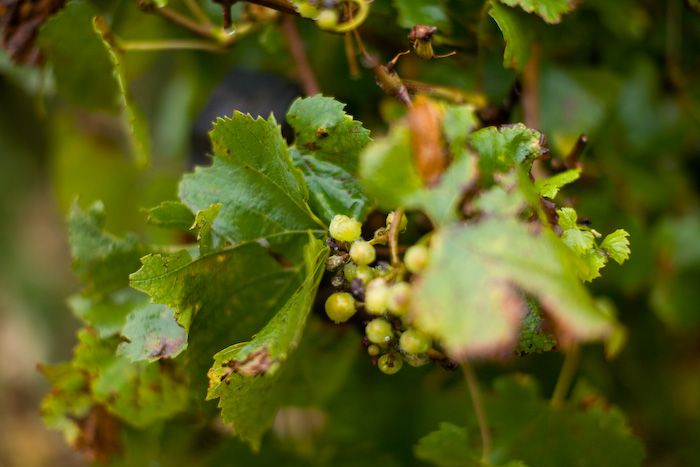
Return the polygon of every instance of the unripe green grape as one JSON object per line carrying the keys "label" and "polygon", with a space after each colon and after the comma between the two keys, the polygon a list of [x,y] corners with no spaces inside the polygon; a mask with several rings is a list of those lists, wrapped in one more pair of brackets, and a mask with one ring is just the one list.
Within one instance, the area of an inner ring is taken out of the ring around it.
{"label": "unripe green grape", "polygon": [[427,247],[424,245],[414,245],[408,248],[404,256],[404,263],[408,271],[412,273],[418,273],[424,270],[428,263],[429,252]]}
{"label": "unripe green grape", "polygon": [[426,353],[431,347],[431,340],[429,336],[422,332],[416,329],[409,329],[402,333],[399,342],[401,350],[408,354],[417,355]]}
{"label": "unripe green grape", "polygon": [[370,344],[367,348],[367,351],[369,355],[373,357],[377,356],[381,353],[381,349],[378,345],[374,344]]}
{"label": "unripe green grape", "polygon": [[329,231],[332,238],[339,241],[346,242],[351,242],[359,238],[361,234],[361,223],[354,219],[344,215],[336,215],[332,220],[329,227]]}
{"label": "unripe green grape", "polygon": [[351,245],[349,253],[352,260],[358,265],[368,265],[375,261],[376,257],[376,252],[374,246],[368,242],[363,240],[357,240]]}
{"label": "unripe green grape", "polygon": [[370,281],[367,285],[365,291],[365,309],[369,314],[380,315],[386,312],[387,308],[387,301],[389,288],[385,279],[381,278],[377,278]]}
{"label": "unripe green grape", "polygon": [[349,262],[344,265],[343,270],[344,275],[346,280],[352,284],[353,280],[357,277],[357,265],[351,262]]}
{"label": "unripe green grape", "polygon": [[384,345],[390,342],[393,336],[393,330],[391,324],[387,321],[381,318],[375,318],[366,325],[365,332],[369,341],[375,344]]}
{"label": "unripe green grape", "polygon": [[360,279],[365,284],[372,280],[374,277],[374,271],[370,266],[366,265],[359,265],[356,269],[356,277]]}
{"label": "unripe green grape", "polygon": [[312,18],[310,19],[316,18],[319,13],[319,10],[317,6],[306,2],[299,2],[296,7],[297,11],[302,17],[307,18]]}
{"label": "unripe green grape", "polygon": [[341,323],[346,321],[354,315],[356,311],[355,300],[351,294],[344,292],[337,292],[329,296],[325,303],[325,311],[329,318],[336,323]]}
{"label": "unripe green grape", "polygon": [[400,282],[393,285],[389,288],[387,300],[387,307],[391,313],[397,316],[404,316],[409,311],[411,292],[411,288],[409,284],[405,282]]}
{"label": "unripe green grape", "polygon": [[398,372],[402,368],[403,361],[400,355],[396,354],[385,354],[378,359],[377,365],[380,370],[384,373],[388,375],[392,375]]}
{"label": "unripe green grape", "polygon": [[[407,225],[407,219],[405,215],[406,214],[402,214],[398,228],[400,232],[401,231],[405,230],[405,229]],[[386,224],[389,229],[391,225],[392,224],[395,213],[396,212],[390,212],[387,216],[386,220]]]}
{"label": "unripe green grape", "polygon": [[338,12],[333,9],[323,9],[318,15],[315,20],[318,26],[322,29],[328,30],[336,27],[338,23]]}

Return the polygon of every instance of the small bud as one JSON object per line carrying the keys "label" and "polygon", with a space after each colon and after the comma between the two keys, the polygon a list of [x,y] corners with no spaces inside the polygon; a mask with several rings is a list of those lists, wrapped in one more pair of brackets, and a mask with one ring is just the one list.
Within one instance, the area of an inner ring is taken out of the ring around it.
{"label": "small bud", "polygon": [[332,255],[327,259],[326,264],[326,268],[329,272],[337,269],[342,266],[345,262],[347,258],[345,255]]}
{"label": "small bud", "polygon": [[373,357],[377,356],[381,353],[381,349],[378,345],[374,344],[370,344],[367,348],[367,351],[369,355]]}
{"label": "small bud", "polygon": [[[400,232],[401,231],[405,230],[405,229],[407,225],[407,219],[404,213],[401,217],[401,219],[398,227]],[[387,215],[386,222],[387,228],[390,229],[393,221],[394,216],[395,212],[391,212]]]}

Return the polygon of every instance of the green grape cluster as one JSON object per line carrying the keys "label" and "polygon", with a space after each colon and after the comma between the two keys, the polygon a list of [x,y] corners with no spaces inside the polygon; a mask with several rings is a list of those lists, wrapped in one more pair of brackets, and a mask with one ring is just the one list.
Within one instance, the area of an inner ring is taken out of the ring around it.
{"label": "green grape cluster", "polygon": [[[410,281],[424,270],[429,260],[429,248],[420,242],[406,249],[402,262],[392,265],[380,259],[376,245],[386,245],[396,215],[392,212],[387,217],[386,226],[377,230],[369,242],[361,237],[362,223],[345,215],[335,215],[329,227],[329,244],[333,251],[326,264],[327,270],[334,272],[331,282],[336,291],[329,296],[325,303],[326,314],[334,323],[343,323],[356,316],[363,325],[368,354],[384,374],[396,374],[405,362],[412,366],[422,366],[430,361],[429,355],[433,348],[432,338],[413,326],[409,315],[412,290]],[[398,225],[398,231],[405,230],[408,221],[403,213]]]}

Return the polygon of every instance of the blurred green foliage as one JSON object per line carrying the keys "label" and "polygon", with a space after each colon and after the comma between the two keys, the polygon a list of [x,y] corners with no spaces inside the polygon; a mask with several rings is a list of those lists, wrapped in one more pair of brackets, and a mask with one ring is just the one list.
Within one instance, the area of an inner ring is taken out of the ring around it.
{"label": "blurred green foliage", "polygon": [[[506,100],[516,82],[522,84],[508,121],[525,121],[547,136],[553,160],[563,160],[583,132],[589,137],[580,181],[560,193],[601,233],[623,227],[631,233],[633,255],[623,268],[611,263],[604,278],[592,284],[595,294],[608,296],[628,330],[629,342],[615,361],[605,362],[597,348],[585,349],[577,390],[592,387],[621,408],[646,447],[648,465],[700,465],[700,205],[700,15],[680,0],[586,0],[554,26],[509,4],[534,3],[509,1],[496,4],[490,13],[481,0],[452,0],[430,2],[375,0],[361,34],[368,48],[386,60],[408,47],[407,30],[415,21],[435,24],[442,29],[435,38],[436,49],[459,52],[455,57],[424,62],[414,57],[401,58],[398,69],[402,78],[455,87],[466,93],[478,93],[496,107]],[[187,167],[189,129],[215,86],[232,67],[260,70],[296,79],[296,67],[277,25],[270,21],[244,37],[224,54],[195,51],[126,52],[122,60],[131,104],[146,118],[151,150],[149,167],[135,166],[121,108],[102,91],[104,67],[93,75],[89,67],[73,66],[88,63],[102,41],[96,32],[93,45],[79,43],[63,55],[45,47],[49,64],[38,69],[14,65],[0,54],[0,216],[3,220],[0,232],[0,306],[28,320],[42,347],[41,358],[52,362],[68,355],[74,326],[63,299],[77,287],[68,274],[67,246],[62,222],[77,196],[82,207],[101,199],[107,212],[105,228],[118,235],[133,230],[146,242],[163,243],[177,240],[170,231],[146,224],[141,210],[176,197],[176,180]],[[312,457],[341,465],[414,465],[412,445],[444,421],[463,427],[468,399],[457,376],[438,369],[402,373],[390,381],[379,378],[365,360],[347,363],[353,376],[330,404],[335,419],[318,439],[298,441],[277,426],[269,449],[252,459],[247,447],[234,440],[216,444],[225,434],[213,431],[206,440],[189,438],[191,419],[156,426],[145,435],[127,430],[125,465],[143,465],[155,455],[166,465],[177,465],[194,450],[202,454],[199,463],[217,465],[238,457],[247,465],[264,465],[294,453],[300,465]],[[322,92],[347,103],[347,111],[378,135],[383,132],[394,103],[377,88],[369,71],[353,78],[345,56],[343,37],[321,31],[309,20],[297,23]],[[132,41],[191,37],[188,32],[156,16],[140,12],[135,2],[115,0],[75,2],[105,15],[115,36]],[[534,373],[547,393],[553,388],[561,358],[552,354],[528,357],[508,363],[508,368]],[[487,388],[501,367],[486,365],[479,370]],[[214,22],[220,22],[219,10],[208,0],[203,4]],[[523,79],[522,69],[535,68],[535,78]],[[523,104],[528,96],[535,101],[535,113]],[[441,398],[426,398],[424,393],[440,389]],[[78,74],[67,81],[55,69]],[[50,26],[40,34],[51,45]],[[234,7],[234,18],[241,18],[244,6]],[[181,1],[170,1],[170,5],[186,12]],[[315,417],[307,412],[289,417]]]}

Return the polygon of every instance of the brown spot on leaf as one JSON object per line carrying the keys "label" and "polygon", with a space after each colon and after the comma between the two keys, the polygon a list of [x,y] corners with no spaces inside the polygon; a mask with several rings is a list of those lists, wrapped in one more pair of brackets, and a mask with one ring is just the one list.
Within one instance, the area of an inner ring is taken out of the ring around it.
{"label": "brown spot on leaf", "polygon": [[231,360],[223,364],[224,369],[223,373],[218,379],[223,382],[232,374],[239,374],[243,376],[250,377],[264,375],[276,361],[270,357],[268,349],[265,347],[249,353],[242,361],[235,360]]}
{"label": "brown spot on leaf", "polygon": [[329,132],[324,128],[318,128],[316,131],[316,137],[320,139],[323,139],[329,136]]}
{"label": "brown spot on leaf", "polygon": [[74,447],[78,450],[83,452],[92,460],[100,463],[104,463],[121,452],[122,448],[120,436],[120,424],[119,420],[108,412],[104,406],[96,404],[84,418],[74,420],[80,429],[79,435],[73,443]]}

